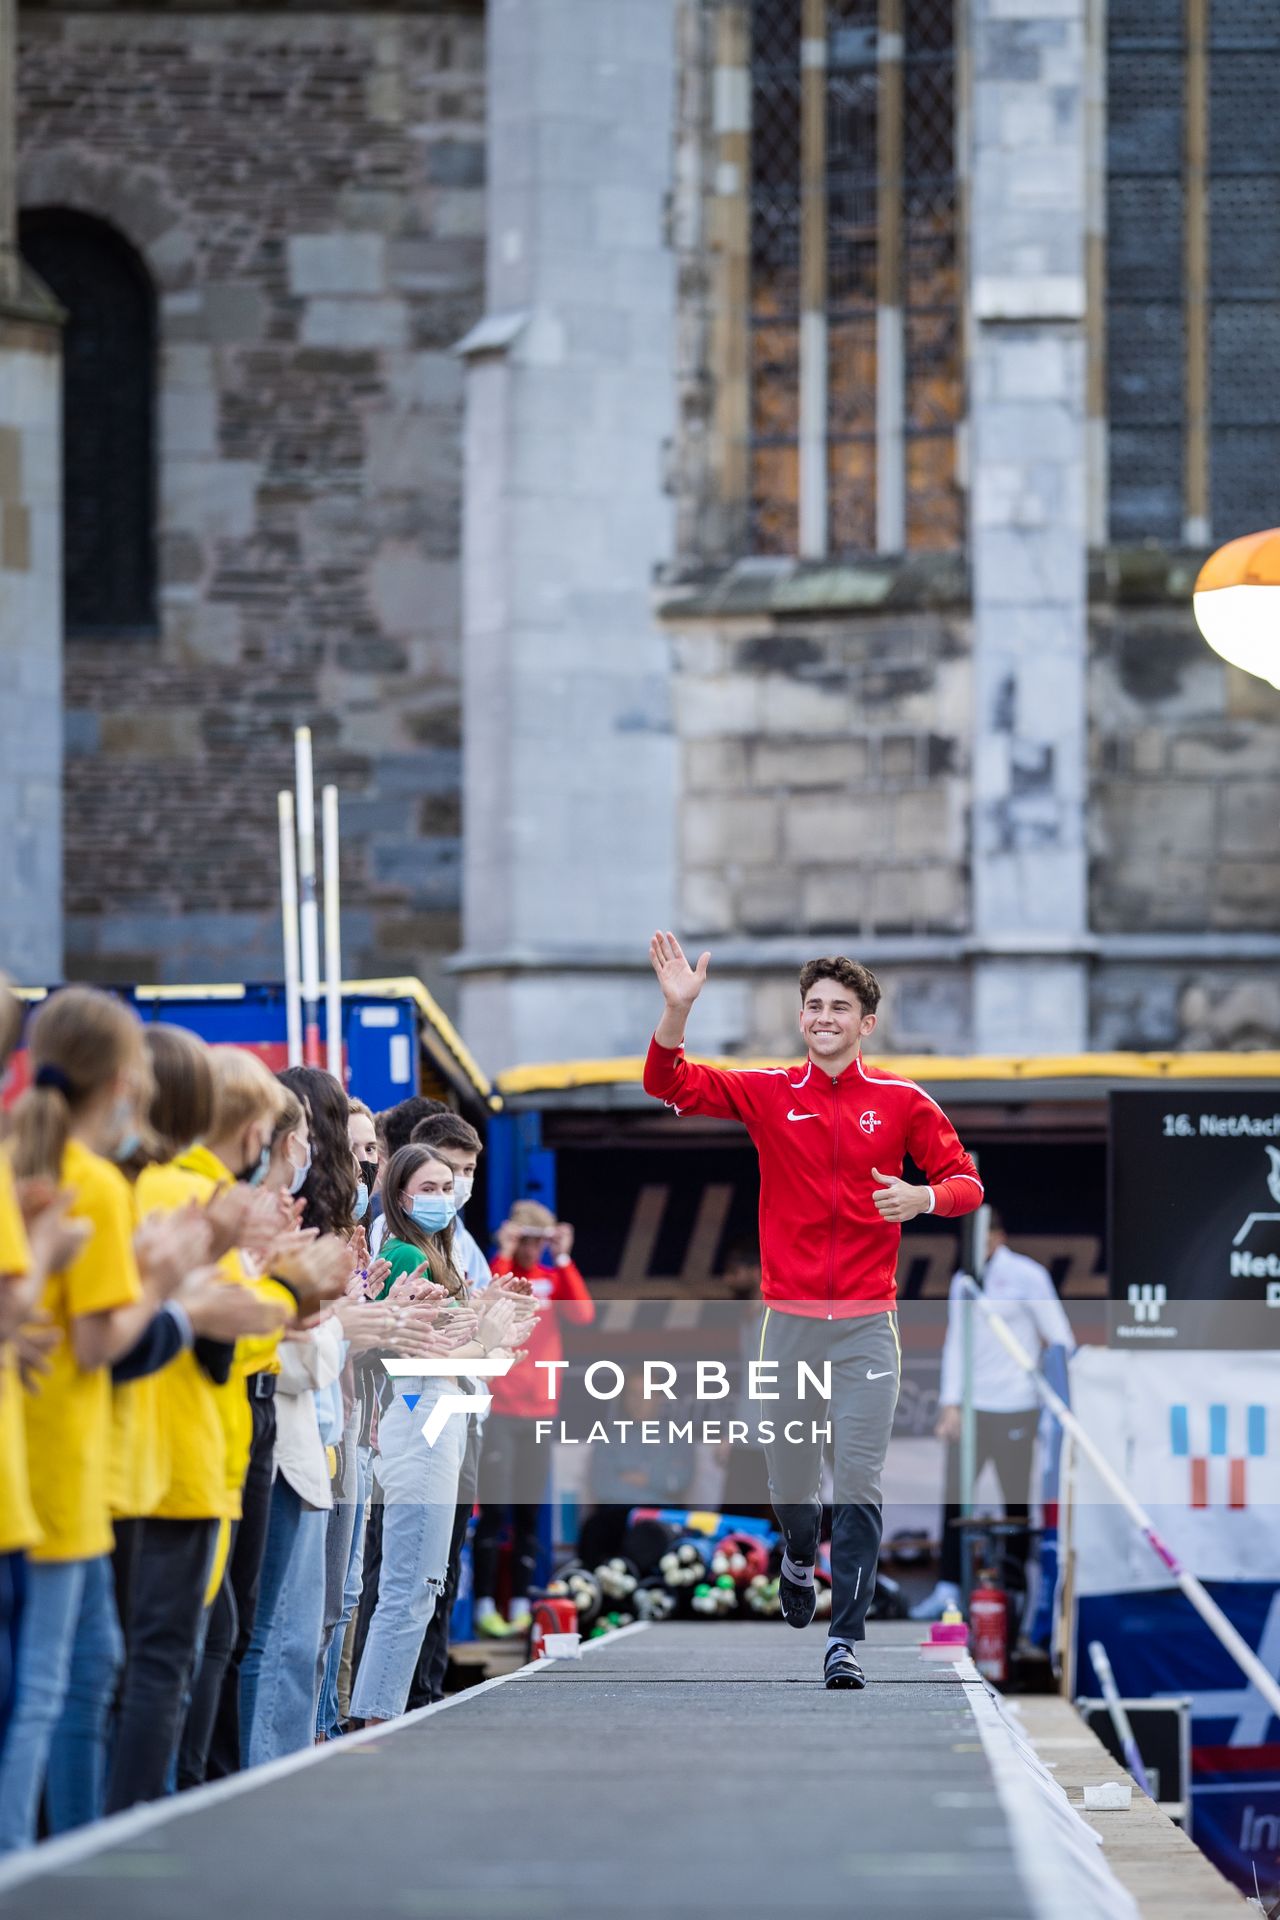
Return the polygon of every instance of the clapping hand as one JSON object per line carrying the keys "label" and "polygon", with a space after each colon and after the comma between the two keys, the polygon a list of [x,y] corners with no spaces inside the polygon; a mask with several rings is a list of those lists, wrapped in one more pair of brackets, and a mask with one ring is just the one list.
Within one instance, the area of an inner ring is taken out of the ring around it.
{"label": "clapping hand", "polygon": [[61,1328],[47,1315],[41,1312],[32,1315],[13,1333],[12,1340],[22,1382],[28,1390],[32,1389],[40,1376],[50,1371],[49,1355],[55,1350],[62,1338]]}
{"label": "clapping hand", "polygon": [[268,1251],[264,1264],[271,1275],[289,1284],[297,1294],[299,1315],[304,1319],[341,1297],[350,1279],[350,1258],[347,1243],[335,1234],[316,1239],[314,1230],[296,1229],[278,1240]]}
{"label": "clapping hand", "polygon": [[24,1215],[33,1268],[38,1270],[38,1280],[68,1267],[89,1240],[93,1228],[88,1220],[68,1217],[76,1196],[69,1190],[53,1190],[46,1199],[41,1191],[47,1183],[27,1181],[19,1184],[19,1203]]}
{"label": "clapping hand", "polygon": [[134,1234],[134,1252],[145,1289],[153,1299],[161,1301],[172,1296],[189,1274],[206,1263],[212,1240],[212,1231],[200,1204],[193,1202],[171,1213],[150,1215]]}
{"label": "clapping hand", "polygon": [[227,1344],[243,1337],[263,1336],[278,1330],[285,1322],[285,1312],[280,1303],[261,1299],[251,1289],[228,1282],[215,1265],[188,1274],[176,1297],[186,1312],[196,1335]]}

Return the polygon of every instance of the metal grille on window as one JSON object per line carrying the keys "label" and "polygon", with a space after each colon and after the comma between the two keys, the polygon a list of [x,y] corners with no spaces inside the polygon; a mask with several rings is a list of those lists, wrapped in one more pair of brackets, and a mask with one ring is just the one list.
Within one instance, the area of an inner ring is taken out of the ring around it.
{"label": "metal grille on window", "polygon": [[827,126],[828,234],[828,518],[830,546],[836,552],[870,551],[876,546],[878,92],[876,0],[833,0],[829,8]]}
{"label": "metal grille on window", "polygon": [[1280,359],[1280,130],[1274,110],[1274,81],[1280,59],[1280,20],[1274,0],[1212,0],[1209,17],[1209,379],[1211,438],[1209,497],[1213,528],[1223,539],[1280,522],[1280,392],[1274,379],[1260,376]]}
{"label": "metal grille on window", "polygon": [[962,406],[959,263],[955,153],[955,61],[953,0],[914,0],[906,7],[903,81],[904,177],[903,188],[906,444],[906,535],[909,548],[954,548],[962,542],[962,502],[956,478],[956,434]]}
{"label": "metal grille on window", "polygon": [[[1280,520],[1280,395],[1258,371],[1274,365],[1280,344],[1280,133],[1272,107],[1272,81],[1280,55],[1280,20],[1273,0],[1110,0],[1108,32],[1108,365],[1112,536],[1119,540],[1227,537]],[[1207,126],[1203,196],[1188,144],[1191,125]],[[1199,415],[1208,431],[1197,429],[1192,392],[1207,396]],[[1207,256],[1207,279],[1197,280],[1189,262]]]}
{"label": "metal grille on window", "polygon": [[[834,552],[873,551],[894,521],[909,547],[955,547],[963,538],[963,510],[955,469],[955,434],[963,408],[955,139],[954,0],[827,0],[825,150],[825,315],[813,336],[825,356],[826,546]],[[802,250],[802,40],[805,0],[752,0],[751,261],[751,452],[753,545],[760,554],[795,554],[799,539]],[[902,21],[902,53],[892,55],[902,121],[901,155],[892,178],[880,176],[885,146],[883,30],[887,12]],[[885,248],[902,259],[885,334]],[[877,490],[905,492],[905,511],[886,514]],[[887,206],[894,234],[883,237]],[[886,359],[883,340],[900,343]]]}
{"label": "metal grille on window", "polygon": [[21,227],[22,252],[68,313],[63,339],[64,543],[65,622],[68,633],[108,635],[152,630],[155,622],[154,473],[155,298],[145,267],[122,237],[102,222],[72,213],[53,211],[25,215]]}
{"label": "metal grille on window", "polygon": [[754,550],[762,554],[795,553],[798,539],[798,422],[799,394],[801,152],[800,93],[801,0],[755,0],[752,7],[751,200],[751,524]]}
{"label": "metal grille on window", "polygon": [[1118,542],[1158,538],[1176,542],[1181,537],[1183,508],[1182,455],[1184,424],[1183,207],[1183,17],[1179,0],[1113,0],[1108,19],[1107,286],[1108,389],[1111,532]]}

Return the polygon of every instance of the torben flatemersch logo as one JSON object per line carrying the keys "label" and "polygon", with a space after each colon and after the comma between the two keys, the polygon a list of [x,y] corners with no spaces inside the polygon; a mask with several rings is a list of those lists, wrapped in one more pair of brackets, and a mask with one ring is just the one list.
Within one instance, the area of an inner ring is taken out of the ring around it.
{"label": "torben flatemersch logo", "polygon": [[[407,1377],[420,1378],[456,1377],[460,1374],[473,1378],[486,1379],[503,1377],[515,1363],[514,1356],[469,1359],[462,1362],[455,1359],[385,1359],[381,1362],[387,1374],[394,1380]],[[434,1447],[450,1418],[457,1414],[487,1414],[492,1404],[492,1394],[483,1392],[443,1393],[432,1407],[420,1431],[428,1445]],[[415,1409],[421,1396],[419,1392],[400,1392],[410,1412]]]}

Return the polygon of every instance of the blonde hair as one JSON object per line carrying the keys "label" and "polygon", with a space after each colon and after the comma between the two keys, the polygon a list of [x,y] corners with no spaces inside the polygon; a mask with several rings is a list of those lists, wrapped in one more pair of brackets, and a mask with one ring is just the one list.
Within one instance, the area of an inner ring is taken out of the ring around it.
{"label": "blonde hair", "polygon": [[259,1057],[245,1048],[230,1044],[218,1044],[209,1049],[209,1061],[213,1076],[213,1114],[209,1138],[225,1141],[255,1121],[268,1120],[273,1128],[283,1108],[284,1089]]}
{"label": "blonde hair", "polygon": [[6,976],[0,974],[0,1070],[4,1067],[17,1045],[21,1035],[24,1018],[24,1004],[12,990],[11,983]]}
{"label": "blonde hair", "polygon": [[544,1205],[536,1200],[522,1199],[512,1204],[508,1217],[508,1225],[522,1230],[523,1237],[541,1237],[552,1232],[557,1224],[555,1215]]}
{"label": "blonde hair", "polygon": [[376,1117],[368,1105],[362,1100],[354,1096],[348,1096],[348,1105],[350,1114],[358,1114],[370,1120],[376,1127]]}
{"label": "blonde hair", "polygon": [[31,1025],[28,1053],[32,1085],[15,1107],[9,1148],[16,1177],[42,1176],[55,1181],[59,1179],[62,1159],[76,1114],[119,1075],[132,1072],[136,1076],[139,1112],[145,1115],[150,1098],[151,1074],[141,1024],[132,1009],[112,995],[90,987],[70,986],[51,994],[40,1007]]}

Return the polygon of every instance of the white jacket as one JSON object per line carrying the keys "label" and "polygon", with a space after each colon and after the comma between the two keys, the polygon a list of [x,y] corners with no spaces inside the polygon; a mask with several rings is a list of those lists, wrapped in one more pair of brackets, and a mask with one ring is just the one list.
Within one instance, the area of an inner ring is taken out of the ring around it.
{"label": "white jacket", "polygon": [[336,1381],[342,1369],[345,1346],[339,1321],[333,1316],[301,1340],[282,1340],[279,1350],[281,1366],[275,1399],[277,1424],[274,1456],[275,1468],[311,1508],[330,1509],[333,1505],[328,1462],[320,1434],[314,1394]]}
{"label": "white jacket", "polygon": [[[972,1315],[972,1403],[978,1411],[1006,1413],[1026,1412],[1038,1406],[1038,1397],[1028,1375],[1008,1355],[977,1306],[962,1296],[959,1275],[952,1282],[941,1370],[940,1404],[959,1405],[963,1388],[963,1314]],[[1071,1326],[1047,1269],[1005,1245],[992,1252],[983,1277],[983,1292],[1027,1351],[1037,1357],[1043,1347],[1061,1345],[1071,1353],[1076,1346]]]}

